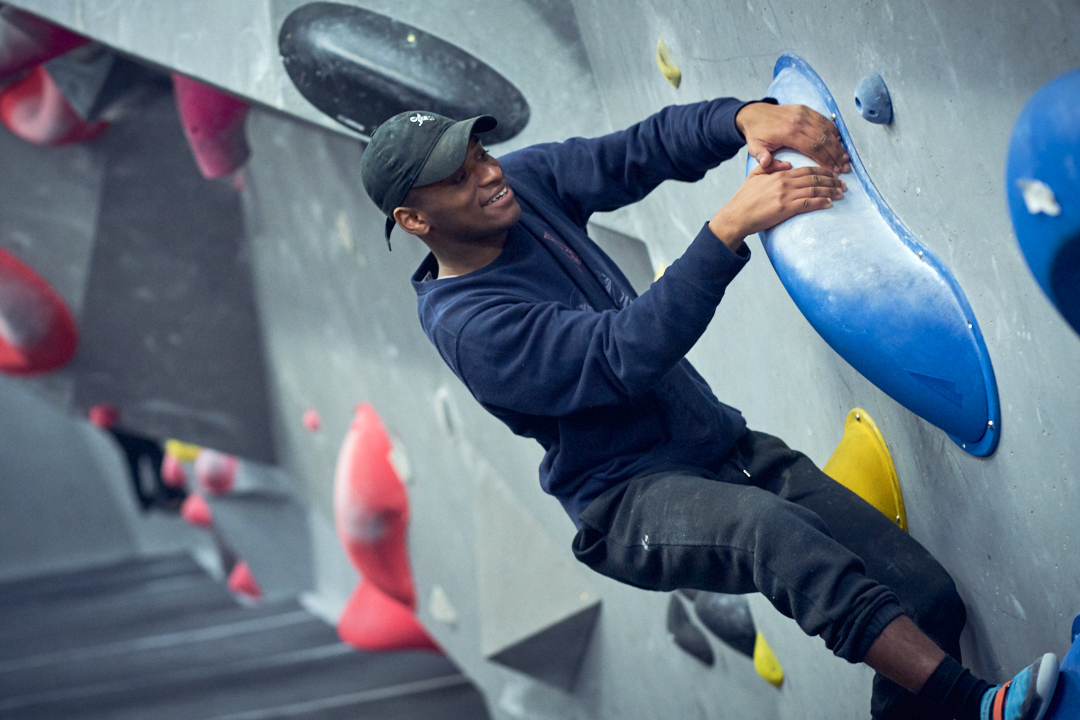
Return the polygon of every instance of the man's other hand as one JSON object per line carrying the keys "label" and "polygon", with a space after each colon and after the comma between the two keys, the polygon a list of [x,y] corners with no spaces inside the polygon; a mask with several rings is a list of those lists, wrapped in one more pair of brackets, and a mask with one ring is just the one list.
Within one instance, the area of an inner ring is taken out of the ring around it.
{"label": "man's other hand", "polygon": [[732,250],[738,250],[746,236],[769,228],[795,215],[830,207],[833,200],[842,198],[847,186],[834,171],[820,167],[805,167],[793,169],[790,163],[773,159],[768,168],[760,166],[751,171],[733,198],[720,209],[709,223],[711,231]]}
{"label": "man's other hand", "polygon": [[749,152],[763,168],[770,169],[774,161],[771,154],[780,148],[788,147],[808,156],[824,168],[831,168],[836,174],[850,172],[850,157],[842,146],[840,133],[832,121],[804,105],[773,105],[768,103],[758,102],[744,106],[736,115],[736,126],[746,139]]}

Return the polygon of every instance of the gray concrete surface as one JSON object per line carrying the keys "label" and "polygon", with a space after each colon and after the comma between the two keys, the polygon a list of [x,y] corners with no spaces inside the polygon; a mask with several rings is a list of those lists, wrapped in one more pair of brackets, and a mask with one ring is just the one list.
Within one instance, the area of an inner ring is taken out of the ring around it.
{"label": "gray concrete surface", "polygon": [[[709,331],[689,355],[722,399],[742,409],[754,428],[773,432],[823,463],[841,437],[845,412],[859,404],[878,421],[896,461],[912,532],[952,571],[969,609],[965,659],[978,673],[1000,680],[1044,650],[1065,651],[1071,619],[1080,608],[1080,580],[1071,553],[1080,489],[1077,479],[1080,340],[1058,316],[1028,274],[1010,231],[1002,177],[1009,131],[1024,102],[1042,83],[1079,64],[1080,7],[1069,1],[924,2],[914,9],[893,1],[843,1],[813,8],[787,0],[719,4],[705,0],[572,0],[576,29],[565,1],[484,2],[466,7],[443,3],[361,3],[440,35],[481,57],[521,88],[535,111],[527,130],[506,147],[623,127],[668,104],[731,94],[751,99],[766,91],[777,55],[797,51],[816,68],[840,102],[871,177],[905,223],[953,270],[979,319],[995,366],[1003,409],[1002,442],[994,458],[976,460],[865,381],[824,344],[794,307],[754,239],[755,259],[731,287]],[[335,455],[357,401],[371,401],[409,456],[413,521],[409,539],[423,622],[459,665],[485,690],[494,717],[505,718],[863,718],[868,714],[869,672],[837,660],[757,597],[750,602],[788,677],[779,691],[764,683],[742,656],[717,645],[717,666],[707,670],[673,646],[663,629],[667,598],[591,578],[604,606],[574,691],[566,694],[484,660],[474,512],[485,476],[498,477],[567,559],[573,525],[536,484],[539,448],[514,437],[479,408],[436,356],[417,324],[409,276],[424,252],[400,233],[390,254],[381,242],[381,219],[359,188],[359,145],[339,132],[314,128],[310,110],[296,103],[276,59],[274,21],[297,2],[186,2],[19,0],[13,4],[43,13],[125,51],[195,75],[301,119],[260,109],[248,123],[252,154],[241,199],[270,384],[270,422],[276,457],[312,504],[315,585],[331,612],[357,580],[332,540],[331,491]],[[596,222],[644,242],[654,269],[671,262],[742,180],[743,155],[696,185],[669,184],[638,206]],[[873,69],[889,84],[896,116],[890,127],[859,121],[851,97],[857,80]],[[663,37],[684,74],[678,91],[659,74],[653,52]],[[429,602],[437,585],[456,610],[456,624],[436,622]],[[322,414],[323,431],[310,434],[299,422],[309,405]]]}

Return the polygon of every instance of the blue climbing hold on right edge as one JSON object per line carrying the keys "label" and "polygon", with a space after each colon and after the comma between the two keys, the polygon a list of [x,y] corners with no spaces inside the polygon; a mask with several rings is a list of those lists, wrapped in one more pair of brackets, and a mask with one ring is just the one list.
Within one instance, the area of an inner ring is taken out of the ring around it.
{"label": "blue climbing hold on right edge", "polygon": [[1080,333],[1080,68],[1061,76],[1043,86],[1027,103],[1015,125],[1009,149],[1006,172],[1006,184],[1009,208],[1015,233],[1026,260],[1039,285],[1073,329]]}

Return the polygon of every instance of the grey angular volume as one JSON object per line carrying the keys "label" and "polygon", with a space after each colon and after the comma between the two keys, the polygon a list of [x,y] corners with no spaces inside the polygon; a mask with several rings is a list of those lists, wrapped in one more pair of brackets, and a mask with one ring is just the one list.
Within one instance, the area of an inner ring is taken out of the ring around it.
{"label": "grey angular volume", "polygon": [[678,594],[671,594],[667,616],[667,629],[675,643],[683,650],[707,666],[712,666],[715,660],[713,651],[705,634],[694,625]]}
{"label": "grey angular volume", "polygon": [[420,109],[433,111],[456,120],[487,114],[496,117],[499,126],[484,137],[489,144],[504,141],[519,133],[529,121],[530,109],[522,93],[498,72],[462,49],[424,31],[380,14],[341,3],[313,2],[296,9],[284,21],[279,34],[279,49],[286,71],[301,94],[319,110],[362,135],[370,136],[381,123],[400,112]]}
{"label": "grey angular volume", "polygon": [[698,618],[706,628],[731,647],[749,657],[753,657],[756,638],[756,631],[748,602],[744,596],[707,592],[698,592],[695,598],[694,605]]}

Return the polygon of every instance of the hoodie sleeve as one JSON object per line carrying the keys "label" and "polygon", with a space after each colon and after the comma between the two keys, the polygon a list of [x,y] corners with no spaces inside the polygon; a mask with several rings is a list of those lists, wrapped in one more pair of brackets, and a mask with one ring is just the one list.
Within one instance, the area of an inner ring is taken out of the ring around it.
{"label": "hoodie sleeve", "polygon": [[593,407],[622,403],[648,391],[683,358],[705,330],[729,283],[749,259],[749,249],[732,252],[704,226],[688,250],[644,293],[622,310],[591,311],[574,309],[557,302],[528,302],[497,296],[478,302],[471,317],[459,328],[450,362],[478,401],[482,403],[532,415],[555,417]]}
{"label": "hoodie sleeve", "polygon": [[745,142],[735,125],[735,116],[746,103],[732,97],[694,104],[670,106],[624,130],[596,138],[573,138],[564,142],[535,145],[500,158],[510,173],[530,176],[530,184],[542,186],[556,200],[575,223],[583,227],[593,212],[609,211],[640,200],[665,180],[698,181],[709,170],[735,155]]}

